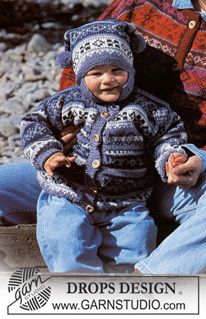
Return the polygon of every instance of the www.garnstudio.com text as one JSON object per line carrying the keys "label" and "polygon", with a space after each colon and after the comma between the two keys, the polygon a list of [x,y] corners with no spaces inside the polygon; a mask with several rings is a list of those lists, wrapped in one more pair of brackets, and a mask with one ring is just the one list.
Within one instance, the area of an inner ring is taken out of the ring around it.
{"label": "www.garnstudio.com text", "polygon": [[147,310],[145,311],[152,310],[156,311],[159,310],[163,310],[178,311],[187,309],[185,303],[163,303],[157,299],[150,300],[140,299],[133,300],[129,299],[97,299],[99,300],[94,299],[90,300],[88,299],[84,299],[80,302],[64,303],[52,303],[53,310],[101,310],[99,311],[110,310]]}
{"label": "www.garnstudio.com text", "polygon": [[[136,295],[149,295],[176,294],[176,282],[169,283],[165,282],[125,282],[123,281],[118,283],[112,282],[67,282],[67,294],[72,295],[76,294],[81,295],[89,295],[89,296],[98,294],[100,296],[104,297],[102,298],[84,298],[80,301],[76,302],[52,303],[53,310],[74,310],[97,310],[101,311],[108,310],[155,310],[153,311],[162,310],[178,311],[185,310],[186,306],[184,302],[162,302],[156,298],[147,299],[145,298],[132,298]],[[106,297],[117,293],[120,298],[116,298]],[[128,298],[124,297],[128,295]]]}

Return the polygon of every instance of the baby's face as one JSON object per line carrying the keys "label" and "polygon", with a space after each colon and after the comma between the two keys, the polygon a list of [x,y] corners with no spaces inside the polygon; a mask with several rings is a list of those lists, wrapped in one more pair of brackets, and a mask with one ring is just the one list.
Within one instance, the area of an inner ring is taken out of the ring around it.
{"label": "baby's face", "polygon": [[98,66],[93,68],[87,72],[87,73],[84,77],[85,83],[90,91],[92,92],[95,97],[102,101],[107,102],[114,102],[118,100],[120,96],[123,85],[127,82],[128,76],[128,72],[114,65],[101,65],[103,66]]}

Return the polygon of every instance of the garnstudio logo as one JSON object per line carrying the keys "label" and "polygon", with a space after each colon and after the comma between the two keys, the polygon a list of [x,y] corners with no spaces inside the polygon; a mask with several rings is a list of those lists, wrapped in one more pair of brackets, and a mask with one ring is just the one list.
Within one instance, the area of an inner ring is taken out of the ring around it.
{"label": "garnstudio logo", "polygon": [[39,309],[45,306],[49,299],[51,294],[51,288],[46,282],[49,278],[43,280],[39,273],[39,269],[35,267],[33,268],[22,268],[16,269],[14,273],[11,276],[8,285],[8,289],[9,293],[14,293],[14,300],[13,304],[18,302],[20,308],[27,311],[34,311]]}

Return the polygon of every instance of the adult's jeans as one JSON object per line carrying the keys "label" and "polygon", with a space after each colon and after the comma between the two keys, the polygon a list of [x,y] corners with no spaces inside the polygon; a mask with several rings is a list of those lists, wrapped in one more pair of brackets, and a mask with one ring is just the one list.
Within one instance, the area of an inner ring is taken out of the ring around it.
{"label": "adult's jeans", "polygon": [[149,255],[156,245],[157,230],[154,221],[150,215],[144,201],[139,201],[134,205],[122,210],[114,211],[96,211],[89,213],[80,206],[70,202],[66,198],[56,196],[52,196],[42,191],[39,198],[37,206],[37,238],[41,252],[50,271],[57,272],[115,272],[124,273],[133,272],[135,263]]}
{"label": "adult's jeans", "polygon": [[[196,186],[190,189],[189,191],[163,184],[156,193],[156,201],[153,206],[154,210],[162,219],[166,218],[177,222],[180,226],[171,234],[152,252],[150,256],[137,263],[136,267],[144,273],[163,274],[187,274],[202,273],[206,267],[206,214],[205,210],[206,204],[206,174],[203,173]],[[40,193],[40,188],[36,179],[35,171],[27,161],[22,163],[0,165],[0,210],[2,223],[7,224],[29,223],[35,221],[37,199]]]}
{"label": "adult's jeans", "polygon": [[36,178],[36,171],[28,161],[21,161],[23,162],[0,165],[0,224],[7,225],[11,225],[32,223],[36,223],[36,208],[37,200],[41,190]]}
{"label": "adult's jeans", "polygon": [[188,190],[179,187],[169,186],[165,184],[160,184],[153,196],[153,200],[152,202],[154,214],[159,215],[155,217],[158,219],[173,221],[179,225],[169,236],[165,238],[155,250],[146,258],[138,262],[135,267],[143,273],[150,274],[189,274],[202,273],[206,267],[206,182],[206,173],[203,173],[199,179],[196,185]]}

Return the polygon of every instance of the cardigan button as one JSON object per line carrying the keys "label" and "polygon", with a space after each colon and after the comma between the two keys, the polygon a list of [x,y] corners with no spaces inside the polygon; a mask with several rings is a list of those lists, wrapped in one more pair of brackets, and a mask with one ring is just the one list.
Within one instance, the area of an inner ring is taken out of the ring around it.
{"label": "cardigan button", "polygon": [[178,71],[179,69],[178,63],[174,63],[174,65],[173,63],[171,67],[172,71]]}
{"label": "cardigan button", "polygon": [[100,141],[100,135],[96,134],[95,135],[94,133],[93,138],[96,143],[99,143]]}
{"label": "cardigan button", "polygon": [[188,25],[189,29],[193,29],[196,25],[196,22],[193,20],[191,20]]}
{"label": "cardigan button", "polygon": [[96,195],[98,192],[97,188],[93,187],[90,188],[92,189],[90,189],[93,195]]}
{"label": "cardigan button", "polygon": [[90,213],[92,213],[94,211],[94,207],[90,205],[87,205],[86,207],[86,211]]}
{"label": "cardigan button", "polygon": [[100,115],[102,118],[105,118],[109,117],[109,113],[107,112],[101,112]]}
{"label": "cardigan button", "polygon": [[101,164],[99,160],[93,160],[92,163],[92,167],[96,169],[100,167],[100,163]]}

